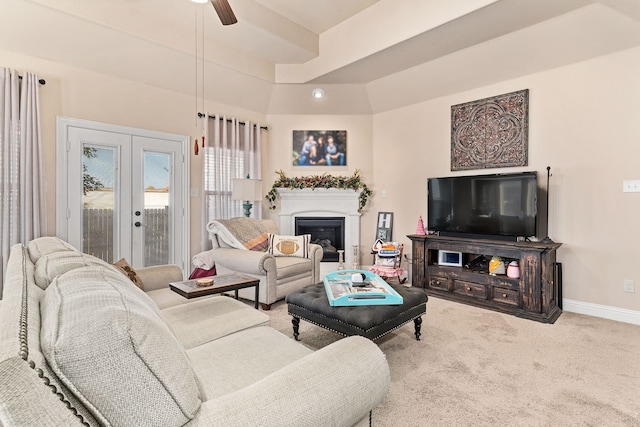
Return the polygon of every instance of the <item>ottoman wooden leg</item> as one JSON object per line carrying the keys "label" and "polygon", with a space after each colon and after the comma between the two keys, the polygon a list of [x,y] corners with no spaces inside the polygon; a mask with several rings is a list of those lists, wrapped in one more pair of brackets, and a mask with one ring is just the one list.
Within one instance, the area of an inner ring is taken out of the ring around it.
{"label": "ottoman wooden leg", "polygon": [[295,340],[298,341],[299,331],[300,318],[296,317],[297,316],[292,316],[293,333],[294,337]]}
{"label": "ottoman wooden leg", "polygon": [[414,319],[415,331],[416,340],[420,341],[421,331],[421,325],[422,321],[421,316]]}

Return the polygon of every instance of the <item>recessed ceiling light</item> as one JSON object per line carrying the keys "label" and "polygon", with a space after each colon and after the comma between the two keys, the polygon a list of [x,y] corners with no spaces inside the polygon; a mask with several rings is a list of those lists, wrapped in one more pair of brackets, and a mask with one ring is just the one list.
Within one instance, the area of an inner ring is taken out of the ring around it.
{"label": "recessed ceiling light", "polygon": [[317,99],[325,97],[324,96],[324,92],[322,89],[318,88],[317,88],[312,91],[312,96]]}
{"label": "recessed ceiling light", "polygon": [[208,2],[208,0],[190,0],[195,3],[199,3],[203,4]]}

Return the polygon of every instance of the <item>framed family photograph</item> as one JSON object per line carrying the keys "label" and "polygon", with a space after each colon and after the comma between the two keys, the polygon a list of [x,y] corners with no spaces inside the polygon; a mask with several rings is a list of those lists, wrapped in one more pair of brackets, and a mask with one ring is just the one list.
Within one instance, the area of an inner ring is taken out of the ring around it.
{"label": "framed family photograph", "polygon": [[294,130],[292,141],[292,166],[347,166],[347,130]]}

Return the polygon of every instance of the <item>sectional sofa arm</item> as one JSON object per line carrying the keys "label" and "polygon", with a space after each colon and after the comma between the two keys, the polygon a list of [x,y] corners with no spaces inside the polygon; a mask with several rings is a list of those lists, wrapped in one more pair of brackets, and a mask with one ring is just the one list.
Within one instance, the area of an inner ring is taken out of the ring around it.
{"label": "sectional sofa arm", "polygon": [[136,272],[142,281],[144,286],[144,291],[147,292],[168,287],[170,282],[180,281],[184,280],[182,271],[178,265],[159,265],[155,266],[137,268]]}
{"label": "sectional sofa arm", "polygon": [[275,258],[271,255],[265,252],[245,250],[232,248],[216,248],[212,250],[212,258],[215,262],[231,270],[249,274],[262,275],[266,275],[268,271],[275,271],[276,267]]}
{"label": "sectional sofa arm", "polygon": [[365,338],[355,336],[346,338],[319,350],[277,371],[256,383],[230,394],[204,402],[198,414],[188,425],[193,426],[272,426],[276,427],[333,426],[351,426],[368,416],[369,412],[383,401],[389,389],[390,375],[386,358],[377,345]]}

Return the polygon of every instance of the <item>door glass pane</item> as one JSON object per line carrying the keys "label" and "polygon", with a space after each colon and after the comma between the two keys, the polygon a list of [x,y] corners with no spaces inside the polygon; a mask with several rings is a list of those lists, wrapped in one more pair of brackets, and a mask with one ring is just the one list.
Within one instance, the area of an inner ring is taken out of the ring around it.
{"label": "door glass pane", "polygon": [[144,260],[145,266],[168,264],[170,257],[169,249],[170,223],[170,185],[172,172],[171,167],[171,154],[145,151],[144,156],[144,238],[144,248],[145,253]]}
{"label": "door glass pane", "polygon": [[116,148],[102,147],[83,144],[82,168],[83,172],[83,244],[82,251],[100,258],[109,263],[114,263],[114,242],[115,218],[114,214],[115,202],[115,189]]}

